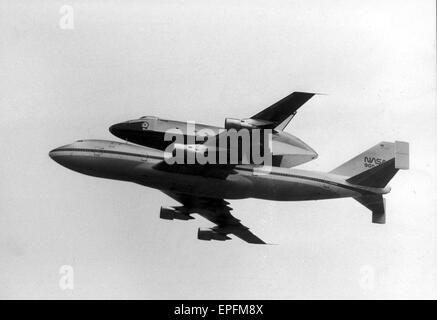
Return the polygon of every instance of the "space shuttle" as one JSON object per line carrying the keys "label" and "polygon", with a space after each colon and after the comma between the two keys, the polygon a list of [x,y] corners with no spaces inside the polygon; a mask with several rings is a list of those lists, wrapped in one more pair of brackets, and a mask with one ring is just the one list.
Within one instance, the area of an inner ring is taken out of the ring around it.
{"label": "space shuttle", "polygon": [[195,129],[190,131],[190,123],[182,121],[163,119],[153,116],[144,116],[138,119],[130,120],[112,125],[109,129],[113,135],[128,142],[160,150],[166,150],[172,142],[165,139],[166,132],[173,132],[177,135],[179,134],[186,144],[190,141],[195,141],[196,145],[204,143],[204,136],[200,136],[200,132],[207,130],[215,135],[219,135],[221,131],[234,129],[237,130],[246,129],[250,131],[254,129],[264,130],[271,129],[271,142],[270,151],[272,155],[272,165],[278,167],[291,168],[315,159],[319,156],[313,149],[300,139],[284,130],[296,114],[299,108],[315,95],[315,93],[298,92],[294,92],[284,98],[249,118],[242,119],[230,118],[226,118],[224,122],[224,127],[220,127],[195,123]]}

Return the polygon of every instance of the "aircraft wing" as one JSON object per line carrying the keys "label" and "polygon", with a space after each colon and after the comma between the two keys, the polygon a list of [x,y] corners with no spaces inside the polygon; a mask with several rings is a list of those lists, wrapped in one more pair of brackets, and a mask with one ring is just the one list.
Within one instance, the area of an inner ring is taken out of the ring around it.
{"label": "aircraft wing", "polygon": [[232,209],[227,201],[220,199],[201,197],[197,197],[174,192],[162,191],[166,194],[182,204],[184,209],[189,213],[196,213],[217,225],[209,230],[203,231],[199,230],[198,236],[201,240],[201,232],[204,232],[204,235],[208,235],[209,239],[203,239],[206,240],[230,240],[231,238],[227,237],[228,234],[232,234],[249,243],[256,244],[267,244],[251,232],[248,227],[244,226],[239,219],[235,218],[230,212]]}

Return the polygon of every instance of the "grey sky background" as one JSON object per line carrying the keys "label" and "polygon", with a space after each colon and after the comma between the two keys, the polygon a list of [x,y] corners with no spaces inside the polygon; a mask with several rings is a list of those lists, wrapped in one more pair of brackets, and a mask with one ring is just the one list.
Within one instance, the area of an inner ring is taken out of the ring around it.
{"label": "grey sky background", "polygon": [[[0,151],[1,157],[0,206],[0,298],[83,298],[192,299],[397,298],[437,298],[436,125],[436,82],[435,1],[130,1],[24,1],[0,1]],[[118,140],[107,131],[111,124],[145,115],[222,125],[225,117],[249,117],[293,91],[323,92],[329,95],[316,96],[303,107],[286,130],[302,139],[318,152],[320,158],[301,167],[326,172],[380,141],[410,141],[410,170],[401,172],[391,181],[392,191],[387,197],[387,225],[372,225],[370,211],[351,199],[281,203],[251,199],[232,201],[234,214],[262,238],[278,246],[251,246],[237,239],[226,242],[204,242],[196,239],[197,228],[212,225],[204,219],[170,222],[159,219],[159,207],[177,204],[161,192],[129,183],[93,178],[63,168],[47,157],[50,149],[84,138]],[[59,289],[60,266],[71,265],[74,269],[74,290]],[[59,28],[60,8],[66,4],[74,8],[74,31]],[[363,270],[374,270],[374,288],[363,286]]]}

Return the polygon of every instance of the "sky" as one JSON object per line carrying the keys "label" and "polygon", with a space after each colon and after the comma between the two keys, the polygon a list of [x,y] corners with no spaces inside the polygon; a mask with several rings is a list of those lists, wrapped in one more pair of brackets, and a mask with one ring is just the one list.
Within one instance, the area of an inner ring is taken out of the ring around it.
{"label": "sky", "polygon": [[[0,1],[0,171],[0,299],[402,299],[437,298],[436,125],[436,1],[359,1],[355,0],[253,1]],[[68,170],[48,158],[50,149],[81,139],[119,140],[108,132],[109,125],[146,115],[222,126],[225,117],[247,118],[294,91],[321,92],[301,108],[286,130],[302,139],[319,153],[319,158],[300,167],[310,170],[328,171],[379,142],[400,140],[410,142],[410,171],[400,171],[391,182],[392,191],[387,196],[387,225],[372,225],[370,212],[353,199],[296,202],[277,202],[253,199],[231,200],[234,215],[262,239],[278,245],[260,246],[247,244],[237,239],[224,242],[197,241],[197,228],[212,225],[201,217],[190,221],[167,221],[159,219],[159,207],[177,204],[161,192],[130,183],[94,178]],[[62,286],[63,266],[69,266],[69,287]]]}

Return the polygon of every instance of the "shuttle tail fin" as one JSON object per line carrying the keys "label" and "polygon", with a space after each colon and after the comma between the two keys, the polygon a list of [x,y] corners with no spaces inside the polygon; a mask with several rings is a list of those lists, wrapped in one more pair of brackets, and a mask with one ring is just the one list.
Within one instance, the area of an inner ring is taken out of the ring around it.
{"label": "shuttle tail fin", "polygon": [[299,108],[315,95],[315,93],[298,92],[294,92],[274,104],[251,117],[253,119],[267,121],[271,122],[270,127],[275,130],[282,131],[288,124],[294,116]]}

